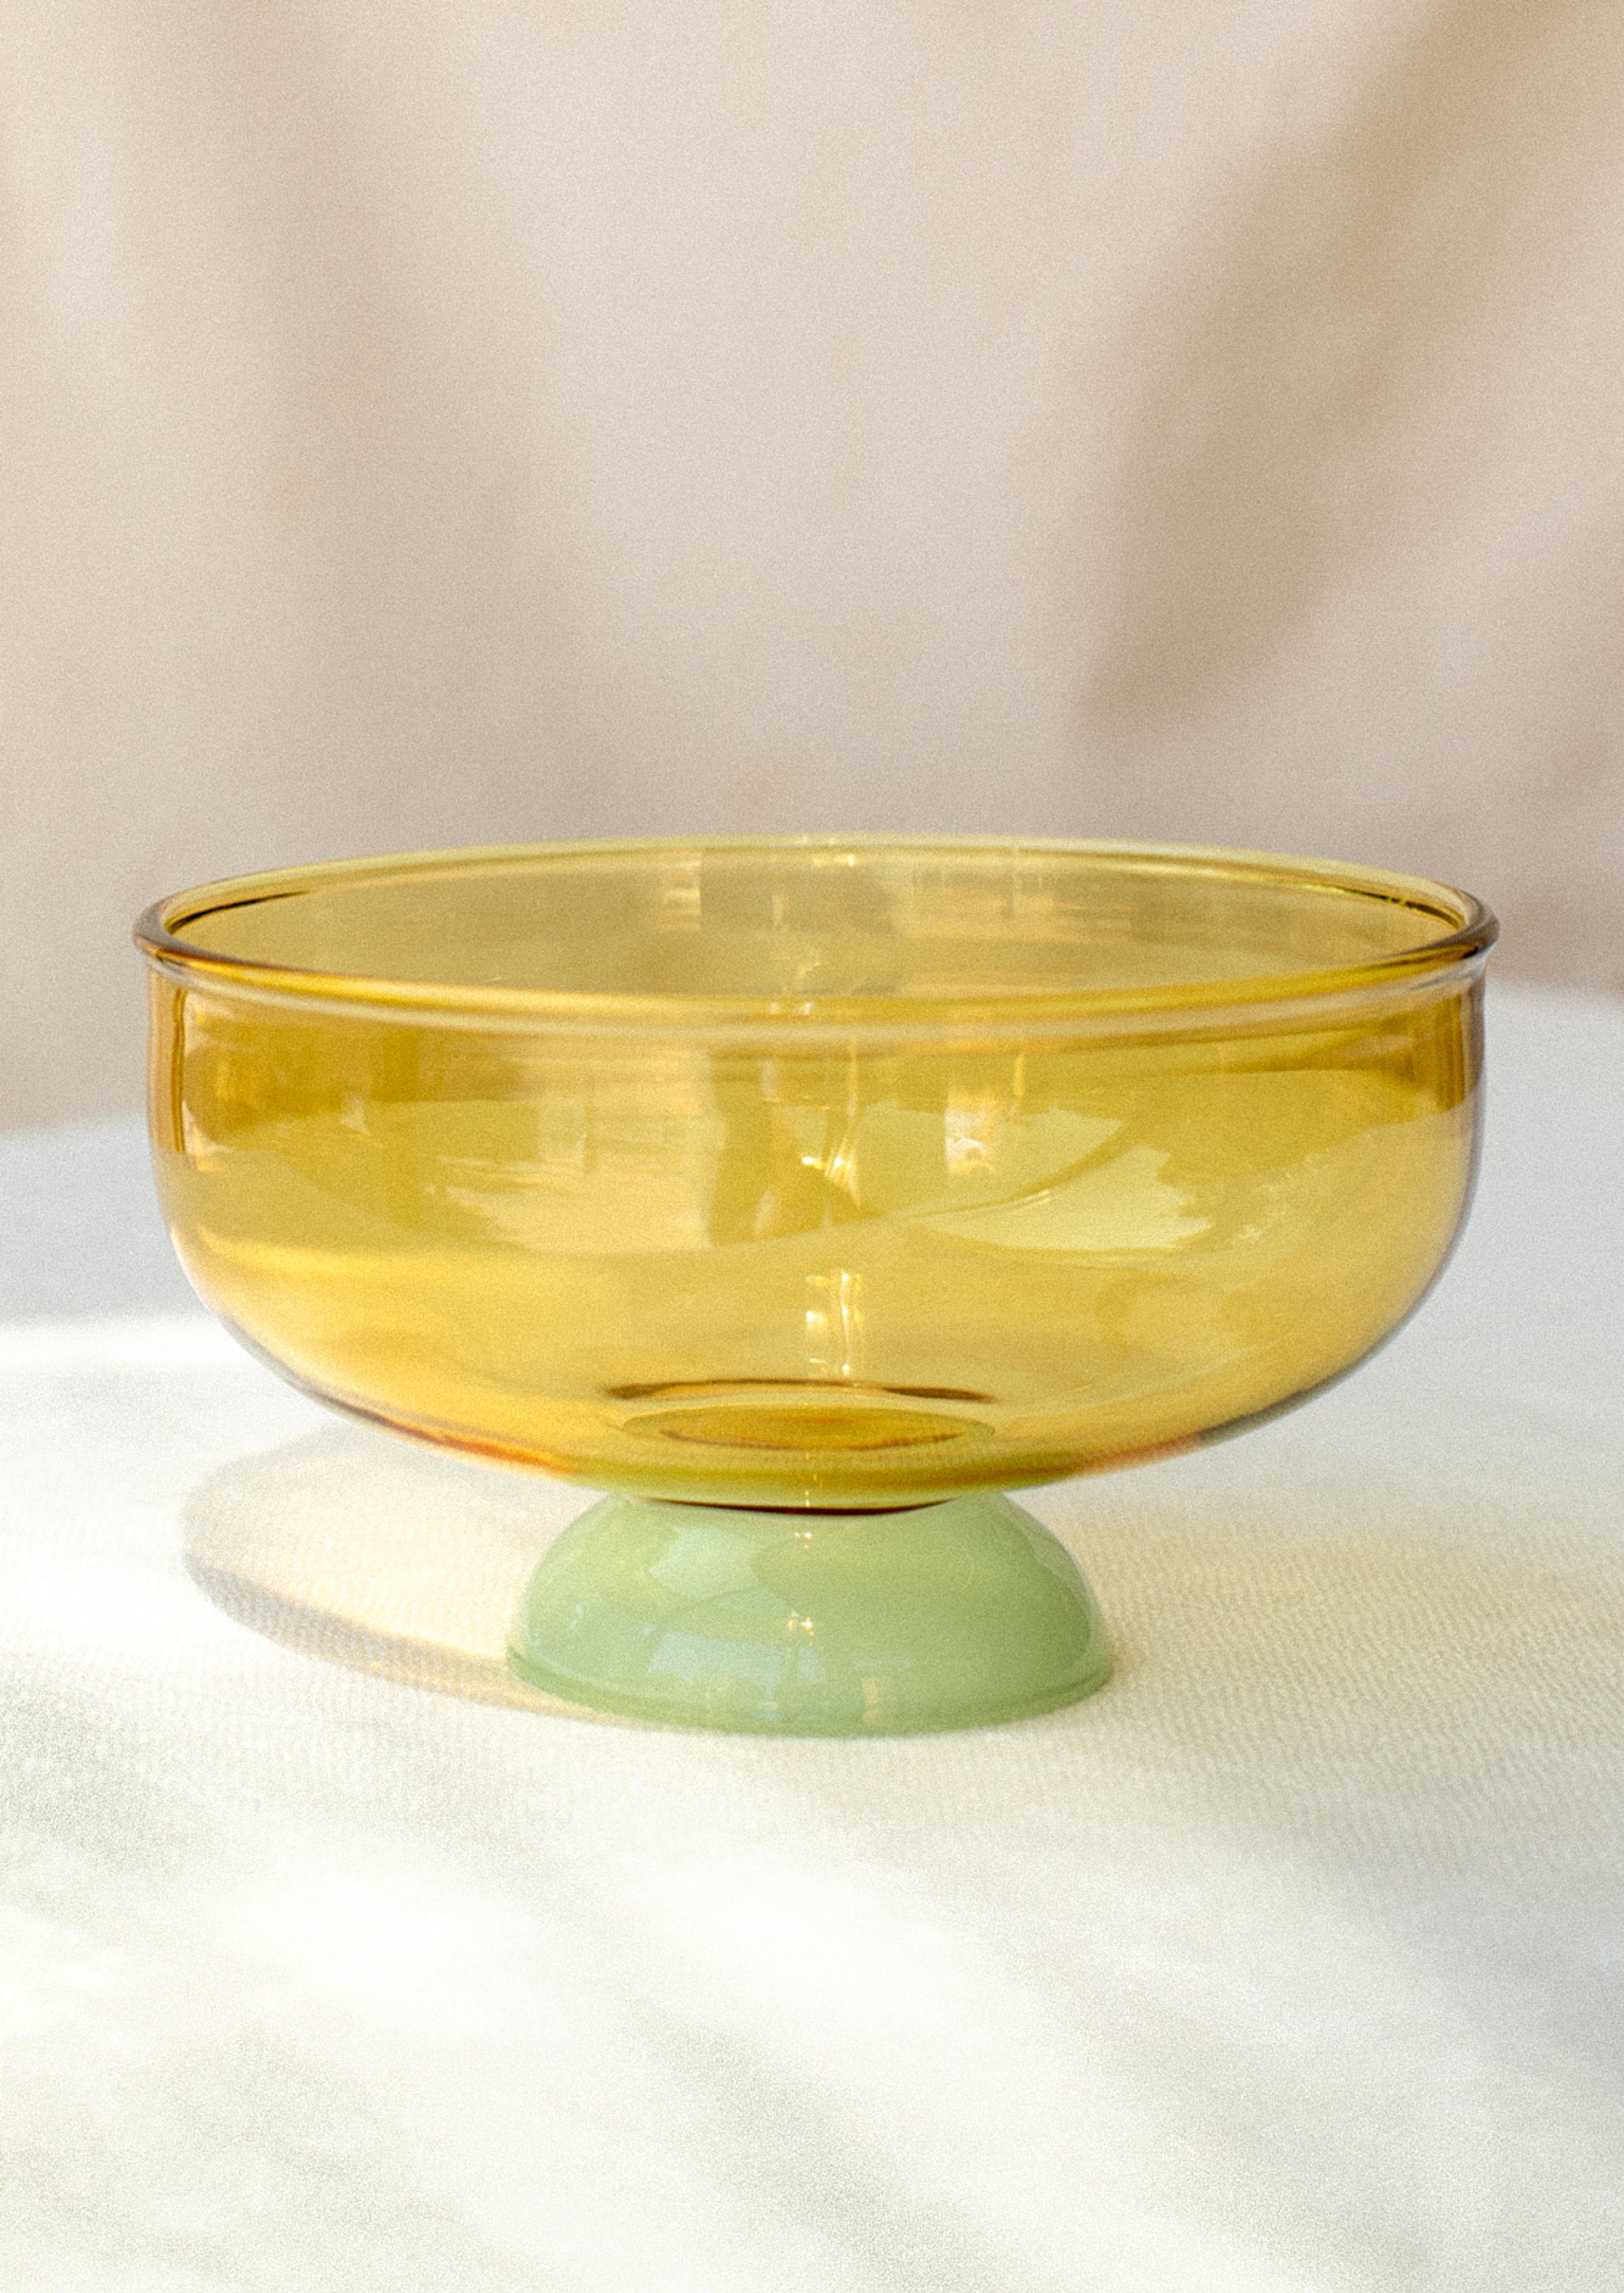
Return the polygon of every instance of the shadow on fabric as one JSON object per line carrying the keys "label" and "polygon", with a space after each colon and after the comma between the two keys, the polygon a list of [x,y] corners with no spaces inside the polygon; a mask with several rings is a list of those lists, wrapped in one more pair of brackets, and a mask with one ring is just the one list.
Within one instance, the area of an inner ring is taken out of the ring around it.
{"label": "shadow on fabric", "polygon": [[[1197,1461],[1174,1482],[1155,1472],[1047,1493],[1042,1508],[1097,1587],[1118,1655],[1114,1683],[1087,1703],[1018,1726],[1095,1738],[1127,1771],[1176,1767],[1212,1776],[1379,1789],[1384,1775],[1434,1788],[1470,1785],[1489,1761],[1504,1779],[1570,1731],[1563,1715],[1618,1705],[1617,1649],[1624,1641],[1624,1577],[1601,1556],[1543,1537],[1527,1551],[1473,1548],[1441,1526],[1383,1516],[1379,1495],[1326,1520],[1292,1521],[1289,1488],[1240,1512],[1234,1487],[1204,1483]],[[554,1537],[589,1500],[572,1488],[400,1446],[360,1429],[341,1426],[219,1469],[195,1489],[184,1508],[185,1559],[195,1583],[237,1622],[298,1653],[464,1698],[583,1716],[515,1679],[504,1660],[507,1625],[528,1578]]]}

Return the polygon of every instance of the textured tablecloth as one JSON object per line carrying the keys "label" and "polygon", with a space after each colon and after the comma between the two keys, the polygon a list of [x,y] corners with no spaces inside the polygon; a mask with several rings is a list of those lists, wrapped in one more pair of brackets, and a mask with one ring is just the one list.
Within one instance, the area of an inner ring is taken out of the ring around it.
{"label": "textured tablecloth", "polygon": [[1112,1622],[1119,1673],[1095,1700],[1025,1724],[914,1740],[780,1743],[562,1717],[506,1681],[498,1659],[507,1603],[581,1493],[426,1454],[328,1418],[232,1349],[192,1307],[156,1226],[135,1126],[109,1124],[0,1140],[5,1235],[0,1710],[0,2284],[36,2293],[1603,2293],[1624,2270],[1624,1005],[1511,990],[1494,998],[1490,1146],[1475,1222],[1444,1285],[1378,1362],[1308,1410],[1208,1454],[1031,1498],[1085,1562]]}

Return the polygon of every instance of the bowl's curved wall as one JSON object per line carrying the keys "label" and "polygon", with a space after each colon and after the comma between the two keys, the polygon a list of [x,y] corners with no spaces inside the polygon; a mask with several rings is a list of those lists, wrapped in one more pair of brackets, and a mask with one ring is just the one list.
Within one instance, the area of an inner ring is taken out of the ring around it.
{"label": "bowl's curved wall", "polygon": [[1325,1012],[1312,1003],[1238,1029],[941,1041],[761,1042],[446,1025],[431,1017],[307,1009],[153,975],[152,1121],[158,1186],[183,1262],[207,1303],[312,1392],[424,1438],[538,1465],[600,1487],[746,1504],[883,1506],[1100,1469],[1192,1441],[1312,1390],[1353,1364],[1405,1317],[1444,1260],[1471,1190],[1480,1062],[1479,991],[1469,968]]}

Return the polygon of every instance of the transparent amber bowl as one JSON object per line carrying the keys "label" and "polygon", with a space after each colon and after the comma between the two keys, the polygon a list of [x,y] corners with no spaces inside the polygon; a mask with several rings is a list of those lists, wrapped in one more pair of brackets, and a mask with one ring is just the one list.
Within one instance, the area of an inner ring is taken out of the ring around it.
{"label": "transparent amber bowl", "polygon": [[[1026,1516],[969,1497],[1170,1454],[1271,1414],[1346,1372],[1405,1318],[1439,1271],[1466,1208],[1476,1150],[1482,967],[1496,928],[1479,903],[1436,884],[1361,868],[1248,855],[1080,843],[883,838],[527,847],[331,864],[212,886],[159,903],[137,928],[151,970],[151,1125],[159,1190],[180,1255],[204,1300],[255,1350],[320,1399],[422,1439],[547,1471],[638,1502],[612,1514],[629,1538],[776,1540],[838,1523],[845,1575],[901,1527],[852,1543],[860,1515],[910,1513],[911,1559],[886,1564],[905,1601],[927,1555]],[[517,1660],[586,1702],[737,1725],[816,1725],[708,1681],[675,1704],[562,1673],[531,1648]],[[800,1678],[809,1620],[786,1594]]]}

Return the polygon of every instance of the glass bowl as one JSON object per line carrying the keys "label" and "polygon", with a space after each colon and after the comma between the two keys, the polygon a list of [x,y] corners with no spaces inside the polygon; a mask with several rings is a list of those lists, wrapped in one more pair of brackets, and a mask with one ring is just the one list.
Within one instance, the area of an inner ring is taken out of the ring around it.
{"label": "glass bowl", "polygon": [[1436,884],[1368,869],[1230,852],[1082,843],[892,837],[534,846],[332,863],[210,886],[158,903],[136,929],[150,968],[150,1121],[158,1188],[178,1252],[202,1299],[251,1348],[319,1399],[408,1436],[611,1490],[548,1553],[513,1623],[514,1668],[576,1704],[653,1718],[794,1732],[885,1731],[1006,1719],[1072,1701],[1109,1675],[1108,1643],[1088,1589],[1064,1550],[1001,1491],[1172,1455],[1270,1416],[1343,1374],[1405,1319],[1441,1268],[1467,1206],[1476,1150],[1483,967],[1496,926],[1478,902]]}

